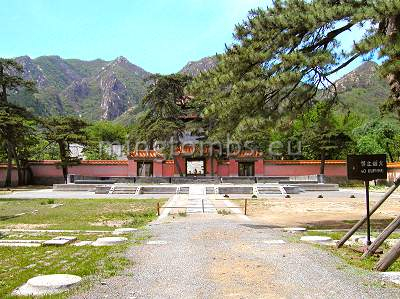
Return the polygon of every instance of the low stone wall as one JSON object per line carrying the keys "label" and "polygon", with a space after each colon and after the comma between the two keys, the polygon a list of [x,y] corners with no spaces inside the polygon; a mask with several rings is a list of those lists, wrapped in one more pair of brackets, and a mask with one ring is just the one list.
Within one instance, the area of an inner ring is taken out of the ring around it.
{"label": "low stone wall", "polygon": [[135,183],[140,184],[158,184],[162,183],[164,184],[171,183],[171,178],[169,177],[136,177],[135,179]]}
{"label": "low stone wall", "polygon": [[200,176],[188,176],[186,177],[171,177],[171,183],[174,184],[197,184],[195,183],[204,184],[217,184],[221,183],[221,181],[220,177],[214,176],[216,177],[210,177],[204,176],[206,177]]}
{"label": "low stone wall", "polygon": [[248,177],[241,176],[237,177],[222,177],[221,182],[223,183],[240,184],[252,184],[256,183],[256,178],[254,177]]}

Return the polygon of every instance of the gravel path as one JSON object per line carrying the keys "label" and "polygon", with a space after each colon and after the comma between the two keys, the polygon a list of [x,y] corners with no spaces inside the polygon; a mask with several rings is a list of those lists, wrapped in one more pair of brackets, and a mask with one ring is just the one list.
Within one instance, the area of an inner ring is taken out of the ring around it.
{"label": "gravel path", "polygon": [[[381,281],[373,274],[355,269],[344,264],[337,258],[328,253],[307,244],[290,242],[289,235],[279,230],[245,221],[235,215],[224,216],[216,214],[193,214],[186,217],[167,218],[150,226],[153,241],[166,241],[166,244],[133,246],[127,253],[134,265],[120,276],[114,277],[96,285],[86,293],[81,294],[74,298],[288,298],[400,298],[400,289],[388,287],[381,287]],[[264,240],[287,239],[287,244],[271,245],[263,243]]]}

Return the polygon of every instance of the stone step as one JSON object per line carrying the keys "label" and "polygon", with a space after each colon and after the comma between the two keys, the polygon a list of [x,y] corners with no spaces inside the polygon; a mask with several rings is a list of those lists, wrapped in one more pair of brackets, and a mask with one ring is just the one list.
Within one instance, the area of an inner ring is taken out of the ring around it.
{"label": "stone step", "polygon": [[223,177],[222,179],[222,183],[240,184],[255,184],[256,180],[256,178],[254,177],[246,177],[242,176],[244,177]]}
{"label": "stone step", "polygon": [[312,183],[308,183],[306,184],[298,184],[297,186],[305,191],[339,191],[339,185],[337,184],[330,184]]}
{"label": "stone step", "polygon": [[159,186],[143,186],[141,189],[141,193],[144,194],[176,194],[177,187]]}
{"label": "stone step", "polygon": [[206,188],[206,194],[219,194],[219,187],[209,186],[207,187]]}
{"label": "stone step", "polygon": [[257,183],[279,183],[281,181],[289,181],[289,177],[283,176],[277,176],[273,177],[268,176],[264,177],[256,177]]}
{"label": "stone step", "polygon": [[185,186],[181,187],[178,187],[177,190],[177,194],[189,194],[189,187]]}
{"label": "stone step", "polygon": [[219,194],[252,194],[253,192],[253,187],[249,186],[219,186]]}
{"label": "stone step", "polygon": [[261,189],[263,190],[258,190],[258,192],[260,195],[269,194],[282,194],[281,190],[277,189]]}

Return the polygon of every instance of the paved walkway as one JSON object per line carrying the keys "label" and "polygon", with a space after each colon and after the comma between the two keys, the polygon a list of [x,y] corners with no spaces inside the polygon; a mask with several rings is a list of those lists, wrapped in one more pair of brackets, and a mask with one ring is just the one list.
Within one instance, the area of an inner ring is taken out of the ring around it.
{"label": "paved walkway", "polygon": [[[293,242],[291,235],[285,234],[280,230],[242,220],[238,215],[200,214],[195,213],[184,217],[166,218],[150,226],[153,240],[166,241],[161,245],[141,245],[130,248],[127,254],[134,265],[121,275],[98,283],[86,293],[78,295],[74,298],[287,298],[400,298],[400,290],[391,287],[383,288],[376,275],[347,266],[341,260],[322,250],[307,244]],[[286,239],[286,244],[266,245],[265,240]]]}
{"label": "paved walkway", "polygon": [[[189,193],[187,207],[188,205],[187,212],[188,213],[217,213],[217,211],[214,206],[208,198],[206,194],[206,187],[203,185],[190,185],[189,189]],[[203,210],[204,207],[204,212]]]}

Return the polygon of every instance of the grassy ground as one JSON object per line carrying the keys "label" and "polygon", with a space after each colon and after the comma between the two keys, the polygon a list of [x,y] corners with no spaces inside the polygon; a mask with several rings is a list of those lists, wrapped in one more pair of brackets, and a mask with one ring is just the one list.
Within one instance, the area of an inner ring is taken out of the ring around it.
{"label": "grassy ground", "polygon": [[[359,246],[344,246],[339,249],[325,246],[318,246],[331,252],[335,255],[341,258],[351,265],[367,270],[373,270],[375,265],[379,259],[379,255],[375,255],[369,258],[365,259],[361,259],[362,253],[355,250],[358,247],[362,247],[361,243]],[[334,240],[339,240],[344,236],[345,232],[330,232],[312,231],[308,231],[303,235],[311,235],[326,236],[330,237]],[[387,271],[400,271],[400,262],[398,259]],[[389,238],[399,238],[400,234],[398,233],[393,233]],[[385,253],[389,248],[385,244],[379,249],[383,249]],[[370,234],[375,238],[378,234],[377,232],[373,232]],[[364,235],[364,232],[360,233]]]}
{"label": "grassy ground", "polygon": [[24,186],[6,187],[0,187],[0,195],[2,191],[4,193],[2,194],[7,194],[6,192],[10,193],[16,191],[20,192],[21,191],[28,191],[44,189],[51,189],[51,187],[50,186],[38,185],[24,185]]}
{"label": "grassy ground", "polygon": [[[53,201],[56,204],[62,204],[64,205],[53,209],[48,199],[17,200],[11,199],[0,199],[0,228],[53,229],[94,230],[113,230],[114,226],[125,227],[137,227],[145,224],[155,216],[156,210],[156,200],[113,199],[62,199]],[[20,216],[15,216],[22,213],[27,213]]]}
{"label": "grassy ground", "polygon": [[[105,230],[110,231],[114,229],[113,225],[124,227],[141,227],[156,217],[156,202],[161,200],[101,199],[75,199],[55,200],[55,203],[60,203],[64,205],[53,209],[46,199],[22,200],[11,200],[1,199],[0,204],[0,228],[33,228],[60,229],[87,230]],[[14,247],[0,247],[0,298],[12,298],[10,292],[34,276],[47,274],[64,273],[78,275],[83,277],[82,287],[86,287],[95,280],[114,275],[126,267],[130,262],[125,258],[123,253],[129,245],[141,242],[149,237],[147,230],[140,230],[136,235],[128,236],[130,240],[129,244],[107,247],[93,247],[89,246],[79,247],[72,246],[54,247],[36,247],[32,248]],[[65,235],[67,234],[34,234],[14,232],[7,236],[0,236],[9,239],[50,239],[55,236]],[[94,240],[99,237],[111,236],[111,233],[82,234],[71,234],[81,240]],[[49,296],[44,298],[66,298],[68,294]],[[27,213],[27,214],[15,217],[14,214]]]}

